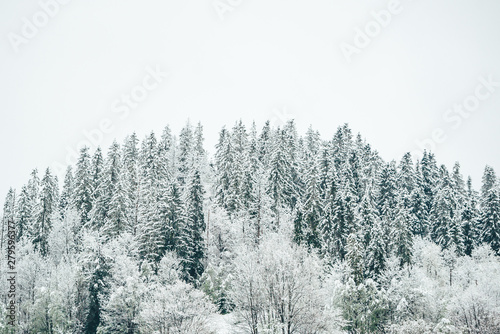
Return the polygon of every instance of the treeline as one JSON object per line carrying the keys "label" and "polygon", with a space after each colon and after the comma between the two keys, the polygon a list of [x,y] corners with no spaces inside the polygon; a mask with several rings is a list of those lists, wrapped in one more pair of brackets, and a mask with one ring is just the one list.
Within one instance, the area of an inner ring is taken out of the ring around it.
{"label": "treeline", "polygon": [[[397,322],[393,305],[380,306],[378,315],[368,323],[362,314],[373,310],[353,310],[355,303],[345,291],[354,291],[381,301],[388,274],[406,270],[408,275],[423,267],[421,251],[414,244],[427,240],[439,246],[436,257],[447,257],[455,261],[472,256],[487,245],[496,255],[500,255],[500,189],[494,169],[486,167],[480,192],[474,191],[470,178],[464,180],[457,162],[450,171],[444,164],[439,167],[433,154],[427,151],[421,160],[414,161],[409,153],[399,161],[386,162],[358,135],[354,137],[347,125],[338,128],[332,139],[324,140],[317,131],[309,129],[303,137],[298,134],[293,120],[280,128],[271,128],[268,121],[259,132],[254,123],[248,130],[240,120],[230,129],[221,129],[214,157],[209,157],[203,146],[203,127],[186,125],[177,138],[167,126],[160,137],[152,133],[140,142],[135,134],[128,136],[122,145],[114,142],[105,155],[99,147],[94,153],[83,147],[76,165],[69,167],[60,189],[57,179],[48,168],[41,176],[34,170],[27,184],[18,192],[11,189],[6,197],[2,222],[1,250],[4,255],[7,221],[15,221],[20,268],[18,329],[20,333],[170,333],[202,333],[209,330],[205,318],[214,312],[229,313],[234,311],[246,320],[248,333],[293,333],[325,333],[343,329],[353,333],[387,330]],[[280,270],[280,265],[287,265],[282,273],[285,281],[270,283],[273,289],[288,281],[313,286],[308,290],[296,290],[296,302],[319,305],[297,314],[281,313],[273,292],[267,300],[262,289],[267,283],[252,274]],[[281,252],[283,259],[268,258],[273,240],[288,250]],[[336,296],[324,301],[315,292],[325,289]],[[304,277],[298,272],[284,275],[292,267],[303,268]],[[424,320],[443,325],[434,315]],[[454,266],[449,272],[449,287],[453,284]],[[314,267],[324,273],[313,280]],[[328,284],[339,287],[338,291],[327,290]],[[2,285],[2,302],[6,303],[5,289]],[[256,267],[246,268],[244,262],[254,263]],[[187,312],[194,307],[201,309],[199,313]],[[286,258],[287,253],[295,254],[297,258]],[[255,290],[247,290],[254,284],[260,286]]]}

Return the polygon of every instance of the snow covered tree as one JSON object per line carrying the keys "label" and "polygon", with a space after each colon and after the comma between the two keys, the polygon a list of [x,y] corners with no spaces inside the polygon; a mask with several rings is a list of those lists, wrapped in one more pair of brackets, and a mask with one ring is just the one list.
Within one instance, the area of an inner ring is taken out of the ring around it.
{"label": "snow covered tree", "polygon": [[479,225],[480,215],[478,203],[479,203],[477,192],[473,189],[472,185],[472,181],[470,176],[467,181],[467,187],[465,201],[463,205],[462,218],[463,225],[464,245],[464,253],[470,256],[474,248],[479,244],[480,240],[480,232]]}
{"label": "snow covered tree", "polygon": [[419,161],[417,161],[415,169],[415,181],[413,190],[410,195],[411,207],[411,213],[414,220],[412,224],[412,231],[414,235],[422,237],[427,236],[430,228],[429,215],[427,203],[427,196],[425,195],[422,177],[421,169],[421,165]]}
{"label": "snow covered tree", "polygon": [[107,284],[109,288],[109,293],[101,296],[102,304],[102,317],[96,333],[125,333],[129,334],[140,333],[140,319],[141,303],[146,292],[146,286],[141,275],[137,259],[138,255],[137,246],[132,235],[128,233],[124,233],[107,244],[103,249],[106,258],[110,259],[109,267],[110,269],[107,279]]}
{"label": "snow covered tree", "polygon": [[128,199],[127,198],[128,207],[126,208],[127,228],[131,233],[135,234],[137,228],[139,213],[139,200],[140,196],[139,179],[139,168],[138,161],[139,159],[138,140],[135,133],[126,138],[123,147],[123,151],[122,155],[123,159],[122,176],[123,177],[122,184],[126,188],[124,189]]}
{"label": "snow covered tree", "polygon": [[[16,195],[14,189],[10,188],[6,196],[4,204],[1,224],[0,249],[3,251],[8,230],[8,225],[9,221],[13,222],[16,217]],[[19,231],[19,224],[17,224],[17,228]]]}
{"label": "snow covered tree", "polygon": [[445,249],[447,249],[453,245],[459,255],[463,253],[463,236],[461,214],[455,191],[453,186],[453,182],[444,164],[440,169],[439,183],[435,192],[434,199],[431,212],[433,225],[432,236],[433,240]]}
{"label": "snow covered tree", "polygon": [[304,196],[304,203],[300,205],[297,211],[297,215],[295,220],[294,237],[295,241],[299,243],[303,242],[310,247],[320,249],[321,245],[320,240],[320,224],[322,220],[322,204],[320,194],[318,169],[315,163],[311,165],[306,176],[306,188]]}
{"label": "snow covered tree", "polygon": [[91,162],[88,148],[86,146],[80,150],[80,156],[76,165],[75,180],[75,206],[80,215],[82,225],[86,224],[90,219],[89,215],[92,208],[93,196],[93,181],[91,171]]}
{"label": "snow covered tree", "polygon": [[76,317],[82,326],[81,332],[85,334],[95,334],[102,318],[102,300],[106,297],[109,290],[108,282],[107,278],[110,274],[110,265],[111,261],[103,250],[104,239],[96,230],[88,230],[83,233],[82,240],[83,249],[78,255],[78,262],[81,266],[77,276],[77,290],[76,294],[77,302]]}
{"label": "snow covered tree", "polygon": [[433,204],[436,191],[437,184],[439,180],[439,171],[436,162],[435,157],[432,153],[424,152],[422,159],[420,163],[421,183],[422,191],[424,195],[425,211],[427,215],[431,214]]}
{"label": "snow covered tree", "polygon": [[178,169],[178,179],[181,186],[185,186],[191,167],[192,167],[194,155],[193,154],[194,144],[194,140],[192,127],[190,123],[188,122],[185,127],[183,127],[179,136]]}
{"label": "snow covered tree", "polygon": [[36,203],[36,199],[32,198],[28,186],[24,185],[21,189],[21,191],[18,197],[16,205],[16,212],[17,232],[16,230],[17,237],[17,241],[19,241],[21,237],[29,235],[29,228],[34,224],[34,220],[36,217],[35,213],[35,209],[38,204]]}
{"label": "snow covered tree", "polygon": [[371,237],[368,244],[366,254],[366,266],[367,276],[372,278],[372,279],[376,280],[381,273],[385,270],[387,258],[386,247],[384,240],[384,231],[382,226],[382,222],[380,219],[376,219],[371,230]]}
{"label": "snow covered tree", "polygon": [[57,178],[51,174],[50,170],[47,169],[41,182],[40,203],[40,210],[37,214],[37,218],[32,231],[32,236],[35,249],[39,250],[44,257],[48,252],[48,239],[52,224],[52,215],[57,210],[58,202],[58,191]]}
{"label": "snow covered tree", "polygon": [[349,234],[346,243],[346,253],[345,258],[348,265],[350,269],[349,274],[356,284],[360,284],[364,279],[365,267],[364,260],[365,256],[362,242],[359,233],[353,232]]}
{"label": "snow covered tree", "polygon": [[395,161],[391,161],[383,166],[380,172],[379,183],[379,194],[377,201],[380,217],[383,221],[383,225],[385,238],[385,243],[387,247],[386,253],[391,253],[393,244],[389,239],[393,229],[396,216],[397,200],[398,193],[396,164]]}
{"label": "snow covered tree", "polygon": [[483,178],[483,183],[481,191],[481,211],[482,209],[481,224],[482,229],[481,233],[483,242],[488,243],[497,254],[500,255],[500,195],[497,178],[493,168],[486,166]]}
{"label": "snow covered tree", "polygon": [[158,262],[161,258],[163,251],[163,242],[160,231],[161,224],[160,220],[159,211],[160,185],[159,172],[160,168],[159,163],[157,142],[155,134],[152,132],[142,143],[140,159],[140,192],[139,215],[137,236],[139,241],[139,247],[142,257],[150,262]]}
{"label": "snow covered tree", "polygon": [[240,253],[235,261],[236,270],[231,287],[231,296],[235,303],[236,311],[246,325],[246,331],[253,334],[264,333],[314,333],[318,334],[334,332],[335,319],[326,307],[325,301],[322,297],[324,276],[318,268],[321,264],[319,259],[305,248],[292,243],[281,235],[270,233],[255,250],[249,249]]}
{"label": "snow covered tree", "polygon": [[66,210],[72,208],[74,204],[75,198],[74,190],[75,184],[74,176],[73,175],[72,166],[68,166],[65,176],[61,193],[59,200],[59,210],[61,215],[64,216]]}
{"label": "snow covered tree", "polygon": [[272,148],[268,186],[268,192],[273,200],[273,206],[272,208],[276,215],[276,223],[279,227],[280,219],[280,211],[284,208],[291,208],[291,198],[296,198],[297,196],[295,190],[292,169],[292,164],[287,153],[288,149],[286,145],[288,140],[286,131],[278,129],[274,140],[274,144]]}
{"label": "snow covered tree", "polygon": [[106,164],[104,175],[106,179],[103,182],[109,208],[108,208],[104,222],[104,232],[111,236],[116,236],[124,232],[129,230],[128,226],[127,213],[131,204],[127,195],[128,184],[126,175],[122,171],[123,169],[118,144],[114,143],[110,150]]}
{"label": "snow covered tree", "polygon": [[179,243],[177,247],[183,269],[184,279],[191,282],[196,281],[202,274],[204,270],[205,249],[204,234],[206,227],[203,208],[204,196],[204,190],[201,182],[200,171],[194,170],[188,180],[186,196],[186,206],[185,221],[181,229]]}
{"label": "snow covered tree", "polygon": [[395,254],[398,258],[400,262],[400,266],[410,265],[412,261],[413,236],[411,230],[411,220],[412,220],[410,212],[408,208],[405,204],[407,201],[404,194],[399,194],[397,198],[395,214],[393,226],[390,237],[391,237],[392,248]]}

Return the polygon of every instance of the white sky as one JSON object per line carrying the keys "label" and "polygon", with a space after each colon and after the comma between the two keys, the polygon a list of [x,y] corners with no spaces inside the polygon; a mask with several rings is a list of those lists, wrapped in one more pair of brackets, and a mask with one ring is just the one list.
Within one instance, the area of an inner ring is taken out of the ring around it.
{"label": "white sky", "polygon": [[[142,137],[153,129],[158,135],[167,123],[178,133],[189,117],[193,124],[201,120],[205,128],[207,148],[212,151],[222,125],[232,126],[236,120],[242,119],[249,125],[254,119],[259,127],[269,118],[279,125],[281,118],[294,117],[302,134],[310,124],[329,139],[338,126],[347,122],[355,132],[359,131],[386,160],[399,159],[404,152],[417,150],[416,140],[428,139],[434,129],[441,128],[447,139],[434,148],[439,162],[451,166],[455,160],[461,161],[464,174],[471,174],[478,188],[484,165],[490,164],[500,173],[500,157],[498,151],[500,116],[500,86],[479,104],[477,109],[455,129],[443,119],[446,110],[474,95],[480,76],[500,81],[500,2],[493,0],[476,1],[454,0],[400,0],[400,13],[392,15],[391,22],[348,62],[340,49],[341,42],[353,44],[356,28],[373,25],[374,17],[369,13],[389,8],[389,1],[284,0],[98,1],[73,0],[66,4],[15,51],[12,43],[13,33],[22,36],[25,19],[43,24],[42,4],[51,0],[31,1],[3,1],[0,5],[0,64],[1,117],[0,128],[1,157],[0,199],[2,203],[9,186],[19,189],[27,180],[32,169],[38,167],[40,172],[57,162],[63,164],[66,158],[84,138],[83,131],[97,129],[102,120],[109,119],[114,129],[99,141],[106,150],[116,137],[120,142],[134,130]],[[113,112],[113,103],[142,83],[147,76],[146,68],[158,67],[170,74],[126,118]],[[218,3],[233,6],[221,18],[213,5]]]}

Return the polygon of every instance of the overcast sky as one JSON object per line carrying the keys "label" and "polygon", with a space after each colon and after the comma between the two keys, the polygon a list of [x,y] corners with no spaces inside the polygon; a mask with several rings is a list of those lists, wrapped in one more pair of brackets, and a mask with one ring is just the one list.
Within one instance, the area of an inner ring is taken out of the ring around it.
{"label": "overcast sky", "polygon": [[500,104],[500,2],[495,0],[479,1],[453,0],[434,1],[426,0],[377,1],[291,0],[166,0],[136,1],[28,0],[22,1],[3,1],[0,5],[0,65],[1,117],[0,128],[1,162],[0,195],[2,204],[9,185],[18,189],[27,181],[30,171],[36,167],[42,172],[47,166],[63,166],[91,132],[91,140],[107,150],[115,137],[121,143],[125,136],[135,130],[141,138],[152,129],[159,134],[167,123],[177,133],[188,119],[204,124],[207,148],[212,151],[221,127],[241,119],[249,125],[254,119],[259,127],[269,118],[276,126],[293,117],[302,133],[311,125],[326,138],[331,138],[339,124],[349,123],[354,132],[360,132],[386,160],[399,159],[407,151],[418,153],[420,142],[434,147],[439,162],[451,166],[457,160],[461,162],[464,174],[471,174],[478,188],[484,166],[489,163],[500,173],[499,138]]}

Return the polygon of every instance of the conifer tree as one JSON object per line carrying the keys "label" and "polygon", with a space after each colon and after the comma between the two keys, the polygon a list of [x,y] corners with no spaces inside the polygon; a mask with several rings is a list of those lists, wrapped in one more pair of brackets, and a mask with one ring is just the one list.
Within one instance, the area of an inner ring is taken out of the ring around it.
{"label": "conifer tree", "polygon": [[308,170],[306,178],[306,188],[304,196],[304,203],[300,205],[297,211],[298,212],[295,220],[294,237],[295,241],[299,243],[304,242],[309,247],[320,249],[320,224],[322,220],[322,206],[320,194],[317,165],[313,163]]}
{"label": "conifer tree", "polygon": [[430,216],[432,209],[433,204],[436,191],[437,184],[439,179],[439,173],[434,155],[425,151],[424,152],[423,157],[420,164],[421,176],[421,182],[422,190],[424,195],[425,201],[426,215]]}
{"label": "conifer tree", "polygon": [[126,214],[127,220],[127,230],[135,235],[137,227],[139,214],[139,205],[140,191],[139,184],[139,169],[138,162],[139,158],[138,141],[136,134],[134,133],[126,138],[123,147],[123,167],[122,171],[123,175],[123,184],[127,198],[126,202],[128,203]]}
{"label": "conifer tree", "polygon": [[100,186],[102,194],[99,201],[99,206],[102,206],[101,217],[105,233],[109,236],[116,236],[127,229],[127,223],[128,197],[126,193],[127,185],[126,183],[127,179],[122,172],[122,161],[120,151],[120,147],[115,141],[109,150],[102,175]]}
{"label": "conifer tree", "polygon": [[50,231],[52,227],[52,215],[57,210],[58,196],[58,191],[57,178],[51,174],[51,173],[48,167],[41,182],[40,203],[39,211],[37,214],[37,218],[32,232],[33,244],[35,245],[35,249],[39,250],[44,257],[48,252],[48,239]]}
{"label": "conifer tree", "polygon": [[485,242],[489,244],[496,254],[500,255],[500,195],[498,187],[498,181],[495,172],[492,167],[486,166],[483,178],[483,183],[481,191],[481,208],[482,212],[481,221],[481,239]]}
{"label": "conifer tree", "polygon": [[140,199],[139,208],[138,235],[140,253],[143,258],[150,262],[158,262],[163,252],[163,240],[159,232],[161,224],[159,213],[159,203],[160,195],[159,172],[160,169],[158,155],[158,148],[155,134],[153,132],[142,142],[140,161]]}
{"label": "conifer tree", "polygon": [[59,208],[61,216],[64,218],[65,212],[69,208],[73,207],[75,199],[74,193],[75,181],[73,176],[72,167],[68,166],[65,176],[63,185],[59,202]]}
{"label": "conifer tree", "polygon": [[279,227],[280,221],[280,211],[284,208],[291,208],[290,198],[297,196],[294,191],[292,171],[292,166],[287,153],[287,149],[286,145],[287,141],[287,135],[285,131],[278,129],[274,140],[274,144],[272,150],[272,157],[270,162],[270,166],[268,187],[268,192],[273,201],[273,206],[272,208],[276,215],[276,223]]}
{"label": "conifer tree", "polygon": [[90,156],[87,147],[85,147],[80,150],[80,156],[76,166],[75,179],[75,206],[80,216],[80,221],[82,225],[86,224],[90,218],[90,212],[92,208],[93,194],[93,187]]}
{"label": "conifer tree", "polygon": [[[10,188],[6,196],[4,204],[1,224],[0,247],[0,251],[3,251],[7,234],[8,234],[8,227],[9,221],[16,223],[17,230],[19,230],[19,223],[14,220],[17,214],[16,209],[16,194],[14,189]],[[18,238],[18,235],[15,237]]]}
{"label": "conifer tree", "polygon": [[461,215],[452,180],[446,167],[443,165],[440,169],[439,182],[435,191],[434,201],[432,205],[431,215],[433,224],[432,237],[435,242],[442,246],[443,249],[447,249],[453,246],[458,254],[462,254],[463,250],[463,233],[462,228]]}
{"label": "conifer tree", "polygon": [[361,238],[356,232],[352,232],[347,238],[346,245],[346,260],[350,268],[350,274],[355,283],[358,285],[362,283],[364,279],[364,274],[365,270],[364,263],[364,253]]}
{"label": "conifer tree", "polygon": [[234,194],[232,194],[232,169],[234,164],[232,144],[230,138],[230,134],[224,127],[219,134],[219,140],[216,146],[215,160],[216,170],[216,194],[215,194],[218,204],[230,212],[235,211]]}
{"label": "conifer tree", "polygon": [[412,224],[412,230],[413,234],[423,237],[427,235],[429,231],[429,215],[427,211],[427,200],[425,195],[424,190],[421,171],[421,165],[419,161],[417,161],[415,169],[415,186],[410,196],[411,206],[411,210],[412,216],[414,220]]}
{"label": "conifer tree", "polygon": [[16,233],[18,242],[23,236],[28,235],[29,231],[29,227],[33,225],[33,220],[35,217],[35,204],[32,200],[29,193],[28,187],[25,184],[21,189],[21,190],[16,203],[16,224],[17,229]]}
{"label": "conifer tree", "polygon": [[191,124],[188,122],[185,127],[183,127],[179,136],[178,169],[178,176],[180,185],[183,187],[185,186],[187,177],[188,177],[190,168],[193,163],[193,155],[194,143],[193,132]]}
{"label": "conifer tree", "polygon": [[187,281],[195,282],[200,278],[204,271],[205,249],[204,238],[205,224],[203,208],[204,194],[204,190],[202,184],[199,170],[194,169],[188,181],[188,185],[186,195],[186,205],[185,222],[181,229],[180,240],[178,246],[178,253],[181,259],[181,263],[183,267],[184,277]]}
{"label": "conifer tree", "polygon": [[479,203],[478,198],[477,192],[472,188],[472,181],[470,176],[467,181],[467,187],[465,201],[463,208],[462,215],[463,228],[464,242],[464,253],[469,256],[471,255],[474,248],[479,244],[480,240],[480,233],[479,226],[480,216],[478,204]]}
{"label": "conifer tree", "polygon": [[401,267],[412,263],[413,236],[411,232],[411,217],[409,209],[405,204],[407,201],[405,192],[403,192],[397,196],[396,208],[393,227],[390,235],[392,244],[392,248],[399,261]]}

